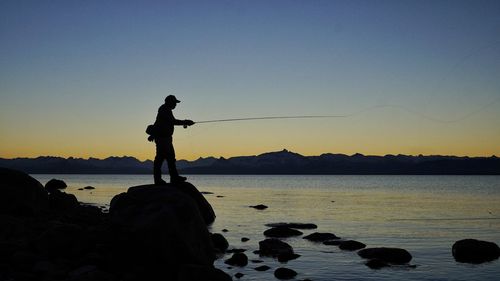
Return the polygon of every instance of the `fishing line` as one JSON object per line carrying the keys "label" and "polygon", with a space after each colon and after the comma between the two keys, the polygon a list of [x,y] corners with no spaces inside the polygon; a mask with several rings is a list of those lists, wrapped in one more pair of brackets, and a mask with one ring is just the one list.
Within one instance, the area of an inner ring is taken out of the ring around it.
{"label": "fishing line", "polygon": [[500,97],[491,102],[486,104],[475,110],[461,116],[457,118],[451,119],[443,119],[434,117],[420,112],[411,108],[399,105],[391,105],[389,104],[372,106],[356,112],[348,114],[338,115],[306,115],[284,116],[271,116],[255,117],[237,118],[223,119],[207,120],[197,121],[194,123],[199,124],[227,122],[249,121],[262,120],[291,119],[315,119],[338,118],[347,118],[362,114],[371,111],[383,109],[388,108],[392,108],[404,111],[405,112],[410,113],[424,119],[435,122],[440,123],[454,123],[462,121],[482,112],[500,101]]}

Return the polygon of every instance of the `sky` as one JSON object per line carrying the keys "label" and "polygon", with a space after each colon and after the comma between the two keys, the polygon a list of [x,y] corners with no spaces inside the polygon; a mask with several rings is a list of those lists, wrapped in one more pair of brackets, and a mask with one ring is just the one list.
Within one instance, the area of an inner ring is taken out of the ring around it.
{"label": "sky", "polygon": [[82,157],[132,156],[142,160],[155,158],[154,144],[147,141],[146,126],[154,122],[158,108],[170,93],[182,101],[174,111],[175,118],[199,121],[232,118],[308,115],[350,115],[343,118],[270,120],[197,124],[187,129],[177,126],[174,137],[177,159],[191,160],[206,156],[225,157],[257,154],[285,149],[306,155],[329,153],[380,155],[388,154],[482,156],[500,155],[500,1],[416,1],[356,1],[141,1],[1,0],[0,5],[0,158],[49,156]]}

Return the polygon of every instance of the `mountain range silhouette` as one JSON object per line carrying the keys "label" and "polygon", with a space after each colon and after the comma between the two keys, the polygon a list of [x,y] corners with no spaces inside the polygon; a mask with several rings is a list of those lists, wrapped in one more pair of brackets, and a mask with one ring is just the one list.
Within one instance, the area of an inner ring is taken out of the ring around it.
{"label": "mountain range silhouette", "polygon": [[[351,155],[326,153],[318,156],[304,156],[285,149],[281,151],[264,153],[256,156],[240,156],[228,158],[216,158],[212,157],[202,158],[193,161],[181,160],[177,161],[177,165],[180,171],[185,174],[320,174],[344,174],[353,175],[357,174],[376,175],[388,174],[401,175],[405,174],[416,175],[436,175],[440,174],[461,175],[500,175],[500,158],[493,156],[489,157],[427,156],[392,155],[378,156],[366,156],[358,153]],[[152,174],[153,163],[151,160],[141,161],[133,157],[110,157],[103,159],[91,158],[87,159],[70,157],[68,158],[45,156],[34,158],[20,158],[8,159],[0,158],[0,167],[15,169],[32,174]]]}

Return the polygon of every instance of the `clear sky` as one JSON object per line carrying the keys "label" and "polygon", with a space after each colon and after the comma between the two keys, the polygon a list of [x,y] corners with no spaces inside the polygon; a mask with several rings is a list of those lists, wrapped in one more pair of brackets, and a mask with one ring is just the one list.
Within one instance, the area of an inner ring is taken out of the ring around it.
{"label": "clear sky", "polygon": [[0,5],[0,158],[34,157],[43,155],[85,157],[132,156],[142,159],[153,159],[154,144],[147,142],[144,130],[152,122],[166,95],[174,94],[182,101],[173,113],[177,118],[197,121],[229,118],[292,115],[332,115],[357,113],[348,118],[328,119],[284,120],[199,124],[186,129],[177,127],[174,138],[178,159],[195,159],[199,157],[251,155],[285,148],[306,155],[318,155],[326,152],[352,154],[431,154],[481,156],[500,155],[500,1],[409,1],[405,0],[385,1],[139,1],[1,0]]}

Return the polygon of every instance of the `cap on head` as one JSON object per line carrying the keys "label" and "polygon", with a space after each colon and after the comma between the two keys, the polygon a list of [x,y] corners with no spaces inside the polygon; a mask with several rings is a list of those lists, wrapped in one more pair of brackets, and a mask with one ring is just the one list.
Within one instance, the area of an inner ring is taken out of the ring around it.
{"label": "cap on head", "polygon": [[180,103],[180,101],[173,95],[168,95],[165,99],[165,103]]}

